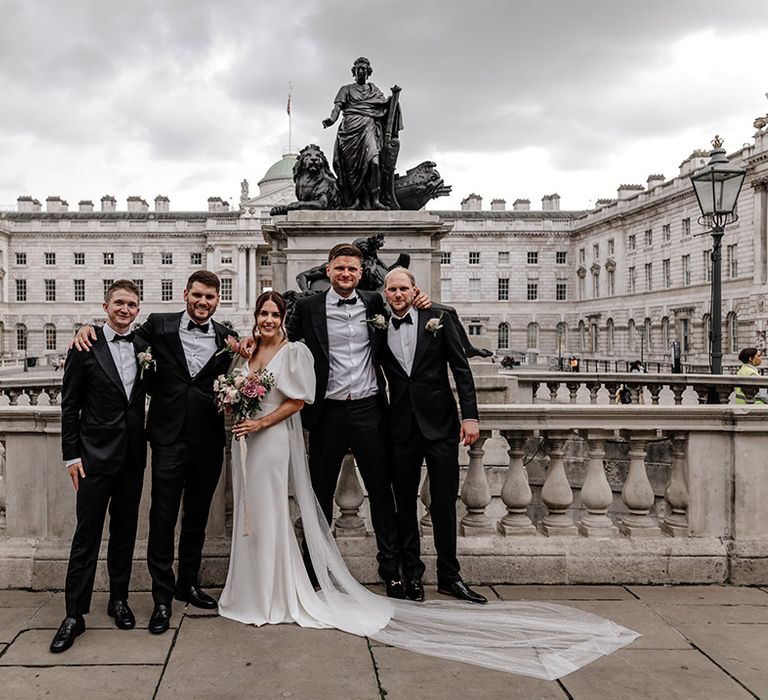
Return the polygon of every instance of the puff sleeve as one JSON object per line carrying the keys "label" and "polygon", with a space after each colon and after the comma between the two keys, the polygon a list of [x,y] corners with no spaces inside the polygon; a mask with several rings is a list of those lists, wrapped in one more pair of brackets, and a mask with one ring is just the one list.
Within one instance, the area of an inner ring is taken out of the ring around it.
{"label": "puff sleeve", "polygon": [[315,393],[315,384],[314,359],[306,345],[300,342],[291,342],[284,350],[284,355],[282,365],[277,373],[276,380],[276,386],[287,398],[301,400],[308,404],[313,402]]}

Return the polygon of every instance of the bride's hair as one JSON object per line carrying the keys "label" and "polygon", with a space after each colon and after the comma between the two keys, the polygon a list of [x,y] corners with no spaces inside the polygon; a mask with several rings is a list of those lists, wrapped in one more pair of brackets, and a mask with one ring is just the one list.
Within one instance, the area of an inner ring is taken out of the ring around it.
{"label": "bride's hair", "polygon": [[252,329],[252,337],[256,340],[258,348],[259,337],[257,333],[257,325],[259,313],[266,302],[271,300],[277,307],[280,315],[281,323],[281,332],[285,333],[283,326],[285,319],[287,306],[284,297],[279,293],[275,291],[265,291],[259,295],[255,303],[254,318],[254,325]]}

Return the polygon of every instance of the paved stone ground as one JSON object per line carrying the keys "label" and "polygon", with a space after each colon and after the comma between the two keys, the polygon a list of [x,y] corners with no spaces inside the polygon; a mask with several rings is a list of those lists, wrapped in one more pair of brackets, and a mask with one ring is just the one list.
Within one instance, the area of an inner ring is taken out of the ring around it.
{"label": "paved stone ground", "polygon": [[[768,589],[715,586],[497,586],[481,589],[492,598],[544,600],[563,603],[603,615],[643,634],[633,645],[553,683],[415,655],[335,631],[309,630],[287,625],[254,628],[176,604],[172,631],[156,637],[141,629],[120,632],[106,615],[106,594],[95,594],[87,631],[66,654],[54,656],[47,647],[63,615],[63,594],[0,590],[0,698],[205,698],[291,698],[295,700],[385,700],[474,698],[577,699],[768,698]],[[130,599],[140,627],[145,626],[152,608],[148,593],[133,593]]]}

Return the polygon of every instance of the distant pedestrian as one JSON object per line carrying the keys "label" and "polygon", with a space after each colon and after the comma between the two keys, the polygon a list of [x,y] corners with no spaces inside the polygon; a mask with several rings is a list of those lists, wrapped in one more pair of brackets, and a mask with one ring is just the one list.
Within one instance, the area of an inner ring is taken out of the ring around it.
{"label": "distant pedestrian", "polygon": [[[762,352],[758,349],[753,347],[743,348],[738,357],[742,364],[737,373],[738,376],[761,376],[758,368],[762,361]],[[761,388],[754,398],[754,404],[768,404],[768,390]],[[742,388],[737,386],[735,389],[735,400],[737,404],[747,404],[746,396]]]}

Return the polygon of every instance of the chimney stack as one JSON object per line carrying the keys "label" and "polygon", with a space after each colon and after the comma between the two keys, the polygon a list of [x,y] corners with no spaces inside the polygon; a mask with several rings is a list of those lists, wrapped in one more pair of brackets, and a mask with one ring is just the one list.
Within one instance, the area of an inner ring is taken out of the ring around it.
{"label": "chimney stack", "polygon": [[513,211],[530,211],[530,200],[523,198],[517,198],[513,204]]}
{"label": "chimney stack", "polygon": [[49,196],[46,200],[46,211],[49,213],[60,213],[68,211],[68,202],[62,199],[58,196]]}
{"label": "chimney stack", "polygon": [[154,199],[155,205],[155,212],[169,212],[169,207],[170,201],[168,197],[163,195],[159,195]]}
{"label": "chimney stack", "polygon": [[542,198],[542,211],[560,211],[560,198],[559,194],[555,193],[550,195],[544,195]]}
{"label": "chimney stack", "polygon": [[94,203],[90,200],[81,200],[78,205],[79,212],[84,213],[90,213],[94,211]]}
{"label": "chimney stack", "polygon": [[619,186],[617,192],[619,201],[627,200],[635,196],[640,192],[641,192],[645,189],[642,185],[634,184],[623,184]]}
{"label": "chimney stack", "polygon": [[101,199],[101,212],[116,212],[116,200],[114,196],[108,195],[104,195]]}
{"label": "chimney stack", "polygon": [[147,212],[149,209],[147,202],[138,196],[129,196],[127,199],[127,212]]}
{"label": "chimney stack", "polygon": [[482,196],[472,193],[465,198],[461,203],[461,211],[478,211],[482,210]]}
{"label": "chimney stack", "polygon": [[506,200],[498,198],[496,198],[491,201],[491,211],[506,211]]}

